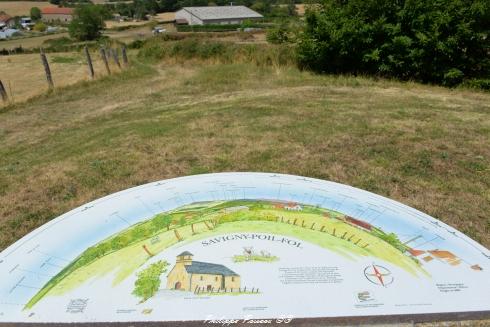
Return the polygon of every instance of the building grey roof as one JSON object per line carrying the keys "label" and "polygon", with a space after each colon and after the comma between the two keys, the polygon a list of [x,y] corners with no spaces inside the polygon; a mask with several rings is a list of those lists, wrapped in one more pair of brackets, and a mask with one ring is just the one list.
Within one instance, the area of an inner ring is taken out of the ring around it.
{"label": "building grey roof", "polygon": [[191,265],[186,265],[185,268],[188,273],[197,274],[210,274],[214,275],[233,276],[240,276],[223,265],[196,261],[193,261]]}
{"label": "building grey roof", "polygon": [[177,256],[193,256],[193,254],[187,251],[185,251],[183,252]]}
{"label": "building grey roof", "polygon": [[244,19],[249,18],[263,18],[262,15],[244,6],[210,6],[208,7],[184,7],[183,9],[202,20],[236,19],[240,18]]}

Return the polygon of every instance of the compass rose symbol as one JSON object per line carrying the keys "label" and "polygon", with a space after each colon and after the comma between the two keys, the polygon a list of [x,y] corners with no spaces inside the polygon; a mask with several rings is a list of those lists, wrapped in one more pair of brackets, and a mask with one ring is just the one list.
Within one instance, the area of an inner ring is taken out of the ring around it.
{"label": "compass rose symbol", "polygon": [[365,276],[371,283],[385,287],[393,283],[394,279],[390,270],[382,266],[374,264],[371,264],[373,265],[367,266],[364,270],[364,274]]}

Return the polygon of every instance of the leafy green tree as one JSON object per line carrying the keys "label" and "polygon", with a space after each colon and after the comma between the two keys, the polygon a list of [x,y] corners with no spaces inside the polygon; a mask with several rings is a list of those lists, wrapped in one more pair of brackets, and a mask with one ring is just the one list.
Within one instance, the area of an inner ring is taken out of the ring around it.
{"label": "leafy green tree", "polygon": [[298,46],[298,56],[301,65],[319,72],[371,74],[445,84],[451,86],[470,78],[488,78],[490,74],[490,58],[488,50],[490,46],[490,2],[486,0],[408,0],[390,1],[368,0],[323,0],[320,9],[309,9],[306,15],[306,27]]}
{"label": "leafy green tree", "polygon": [[33,28],[34,31],[40,32],[44,32],[48,29],[47,28],[46,24],[41,21],[37,21],[39,22],[36,22]]}
{"label": "leafy green tree", "polygon": [[30,16],[32,20],[36,21],[40,19],[41,19],[41,10],[37,7],[32,7],[30,10]]}
{"label": "leafy green tree", "polygon": [[290,35],[291,33],[286,23],[283,23],[278,26],[271,28],[267,30],[266,38],[268,42],[275,44],[287,43],[287,42],[291,41],[291,37]]}
{"label": "leafy green tree", "polygon": [[294,1],[290,1],[287,6],[288,14],[290,16],[295,16],[299,15],[297,13],[296,6]]}
{"label": "leafy green tree", "polygon": [[155,295],[159,288],[161,283],[160,276],[167,271],[168,263],[165,261],[159,261],[150,265],[145,269],[141,271],[137,274],[137,279],[135,282],[135,287],[132,293],[133,294],[141,298],[141,303],[147,300],[154,295]]}
{"label": "leafy green tree", "polygon": [[172,221],[172,217],[169,215],[161,214],[154,218],[152,222],[154,227],[157,231],[162,229],[165,227],[166,227],[168,231]]}
{"label": "leafy green tree", "polygon": [[102,6],[94,5],[88,4],[90,5],[81,5],[75,9],[74,18],[69,26],[69,33],[71,37],[81,41],[92,40],[98,39],[101,35],[102,30],[104,29],[105,25],[104,21],[109,15],[108,11]]}

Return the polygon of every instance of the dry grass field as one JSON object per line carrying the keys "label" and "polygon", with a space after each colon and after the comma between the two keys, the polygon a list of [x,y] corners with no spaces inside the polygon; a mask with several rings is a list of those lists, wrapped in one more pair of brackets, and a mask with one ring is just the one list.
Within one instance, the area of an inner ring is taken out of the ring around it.
{"label": "dry grass field", "polygon": [[0,49],[11,49],[19,47],[23,47],[24,49],[28,49],[37,48],[41,47],[45,41],[64,37],[68,37],[68,33],[64,32],[62,33],[50,34],[41,36],[13,39],[8,40],[0,41]]}
{"label": "dry grass field", "polygon": [[171,21],[175,20],[175,13],[173,12],[166,12],[164,13],[160,13],[155,15],[152,19],[158,21]]}
{"label": "dry grass field", "polygon": [[105,23],[107,29],[111,29],[123,27],[137,27],[148,24],[150,22],[146,21],[122,21],[122,22],[111,20],[106,20]]}
{"label": "dry grass field", "polygon": [[8,14],[12,16],[30,16],[30,9],[33,7],[37,7],[41,9],[48,7],[57,7],[49,2],[35,1],[0,1],[0,11],[4,11]]}
{"label": "dry grass field", "polygon": [[119,31],[113,30],[105,30],[104,35],[116,40],[121,41],[119,42],[129,43],[136,40],[141,40],[146,39],[152,36],[152,28],[149,26],[140,26],[136,27]]}
{"label": "dry grass field", "polygon": [[[39,54],[22,54],[24,55],[4,56],[0,56],[0,75],[3,82],[6,87],[12,102],[17,102],[24,101],[32,97],[46,92],[48,88],[44,71]],[[73,84],[77,82],[89,79],[88,70],[85,59],[80,53],[57,53],[51,54],[47,54],[55,85],[61,87]],[[105,69],[98,53],[92,53],[92,57],[97,78],[106,74]],[[118,71],[117,66],[111,61],[111,70]]]}
{"label": "dry grass field", "polygon": [[[0,49],[12,49],[20,46],[25,49],[29,49],[38,48],[44,45],[47,40],[60,39],[58,38],[69,37],[68,33],[64,32],[62,33],[52,34],[41,36],[32,37],[15,39],[4,41],[0,41]],[[113,39],[128,43],[135,40],[141,39],[145,39],[153,35],[149,26],[139,26],[137,27],[120,31],[110,30],[106,30],[103,34]]]}

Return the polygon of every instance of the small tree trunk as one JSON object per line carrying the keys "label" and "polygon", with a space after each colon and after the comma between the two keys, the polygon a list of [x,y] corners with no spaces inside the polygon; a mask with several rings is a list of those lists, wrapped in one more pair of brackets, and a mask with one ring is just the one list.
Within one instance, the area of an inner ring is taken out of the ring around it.
{"label": "small tree trunk", "polygon": [[126,46],[123,46],[122,49],[122,57],[124,65],[127,66],[129,65],[129,61],[128,60]]}
{"label": "small tree trunk", "polygon": [[43,49],[44,48],[40,48],[40,55],[42,63],[44,67],[45,72],[49,88],[49,89],[53,89],[54,87],[54,85],[52,77],[51,72],[47,58]]}
{"label": "small tree trunk", "polygon": [[121,68],[121,63],[120,65],[118,50],[116,49],[112,49],[112,56],[114,61],[119,68]]}
{"label": "small tree trunk", "polygon": [[6,90],[4,86],[4,85],[0,79],[0,96],[1,96],[3,101],[5,102],[8,101],[8,98]]}
{"label": "small tree trunk", "polygon": [[111,73],[108,62],[105,49],[104,48],[100,48],[100,54],[106,68],[108,74],[110,75]]}
{"label": "small tree trunk", "polygon": [[87,63],[89,71],[89,75],[91,79],[94,79],[95,75],[91,57],[87,46],[85,46],[84,49],[85,54],[87,61]]}

